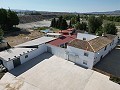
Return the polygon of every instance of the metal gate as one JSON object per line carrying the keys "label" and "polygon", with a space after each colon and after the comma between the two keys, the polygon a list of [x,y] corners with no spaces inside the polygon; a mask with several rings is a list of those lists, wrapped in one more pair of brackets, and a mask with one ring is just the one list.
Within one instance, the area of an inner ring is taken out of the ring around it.
{"label": "metal gate", "polygon": [[18,59],[13,60],[14,68],[20,65],[21,65],[21,63],[20,58],[16,58]]}

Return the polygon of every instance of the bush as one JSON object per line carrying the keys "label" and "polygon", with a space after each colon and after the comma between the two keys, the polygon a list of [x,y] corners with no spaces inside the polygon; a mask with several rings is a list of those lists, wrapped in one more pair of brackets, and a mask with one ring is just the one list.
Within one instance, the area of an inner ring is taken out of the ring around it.
{"label": "bush", "polygon": [[4,33],[2,29],[0,27],[0,42],[3,38]]}

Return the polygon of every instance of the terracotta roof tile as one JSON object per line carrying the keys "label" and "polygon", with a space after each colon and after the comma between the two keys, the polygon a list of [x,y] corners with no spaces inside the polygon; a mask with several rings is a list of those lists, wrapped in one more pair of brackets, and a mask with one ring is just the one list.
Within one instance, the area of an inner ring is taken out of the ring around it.
{"label": "terracotta roof tile", "polygon": [[98,37],[94,39],[93,39],[89,41],[88,41],[93,48],[94,50],[94,52],[96,52],[100,50],[106,46],[107,45],[111,43],[113,41],[105,37]]}
{"label": "terracotta roof tile", "polygon": [[107,35],[103,37],[104,36],[98,37],[89,41],[80,40],[76,39],[71,42],[67,45],[72,46],[74,46],[72,47],[78,48],[89,51],[94,52],[96,52],[100,50],[106,46],[107,45],[111,43],[116,36],[115,35],[111,35],[107,34]]}
{"label": "terracotta roof tile", "polygon": [[94,52],[93,48],[92,48],[88,42],[83,40],[76,39],[72,41],[67,45],[72,46],[76,48],[78,48],[89,51]]}
{"label": "terracotta roof tile", "polygon": [[105,37],[111,40],[113,40],[116,36],[117,35],[106,34]]}

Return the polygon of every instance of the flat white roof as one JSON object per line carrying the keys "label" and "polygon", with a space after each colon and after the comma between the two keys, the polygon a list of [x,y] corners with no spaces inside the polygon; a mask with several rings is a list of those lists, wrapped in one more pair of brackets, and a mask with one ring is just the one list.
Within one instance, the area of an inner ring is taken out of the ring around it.
{"label": "flat white roof", "polygon": [[30,41],[26,42],[22,44],[15,46],[15,48],[13,48],[0,52],[0,58],[6,61],[8,61],[15,58],[15,55],[17,57],[21,55],[19,54],[27,53],[29,50],[29,52],[33,50],[32,49],[34,50],[36,48],[18,48],[16,47],[25,46],[30,46],[39,45],[50,41],[55,39],[57,38],[49,37],[43,37]]}
{"label": "flat white roof", "polygon": [[[109,77],[95,71],[87,69],[82,68],[78,66],[73,63],[58,57],[54,55],[47,59],[43,59],[41,58],[45,57],[49,55],[45,53],[33,59],[28,62],[27,62],[12,70],[12,71],[16,73],[19,72],[24,72],[21,70],[23,70],[31,65],[36,62],[38,62],[40,62],[39,63],[34,66],[18,76],[14,79],[10,80],[12,81],[10,82],[2,79],[3,84],[0,84],[0,87],[4,89],[3,90],[7,88],[7,85],[10,85],[13,89],[15,86],[15,88],[19,87],[18,84],[23,81],[24,83],[21,85],[20,86],[19,90],[27,90],[25,89],[30,87],[28,86],[24,87],[25,83],[28,83],[31,87],[33,86],[37,88],[38,88],[38,90],[120,90],[120,85],[117,84],[109,80]],[[19,80],[17,83],[14,82],[16,79]],[[37,90],[31,88],[30,90]],[[43,61],[41,62],[38,61]]]}
{"label": "flat white roof", "polygon": [[[15,58],[16,57],[14,56],[19,57],[21,53],[22,56],[24,53],[28,53],[29,50],[29,52],[36,49],[34,48],[13,48],[0,52],[0,58],[6,61],[8,61]],[[10,59],[9,60],[9,58],[10,58]]]}
{"label": "flat white roof", "polygon": [[44,37],[46,36],[33,40],[29,41],[22,44],[20,44],[14,47],[26,46],[30,46],[39,45],[53,40],[57,38],[49,37]]}
{"label": "flat white roof", "polygon": [[62,35],[59,33],[48,33],[45,35],[49,35],[58,36]]}

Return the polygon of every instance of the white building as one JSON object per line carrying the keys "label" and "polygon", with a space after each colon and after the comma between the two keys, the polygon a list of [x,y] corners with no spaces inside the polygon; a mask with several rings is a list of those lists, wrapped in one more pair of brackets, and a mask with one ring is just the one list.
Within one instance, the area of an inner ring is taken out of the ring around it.
{"label": "white building", "polygon": [[73,61],[71,62],[75,62],[75,63],[88,68],[92,69],[94,65],[98,62],[107,54],[116,46],[118,41],[118,37],[114,35],[107,34],[104,36],[100,36],[100,37],[93,35],[88,34],[84,34],[78,33],[77,37],[78,38],[74,40],[69,43],[67,47],[68,60]]}
{"label": "white building", "polygon": [[[87,34],[83,34],[79,33],[78,32],[77,39],[72,39],[70,43],[68,44],[67,49],[63,49],[54,45],[53,45],[47,42],[53,41],[56,40],[58,39],[51,37],[42,37],[25,43],[15,46],[15,47],[5,51],[0,52],[0,59],[3,63],[4,66],[9,70],[10,70],[35,57],[45,52],[48,52],[65,59],[70,61],[75,62],[75,63],[88,68],[92,69],[95,64],[99,61],[115,47],[118,41],[118,37],[114,35],[108,35],[99,37],[94,35]],[[60,40],[56,41],[55,42],[55,44],[60,42],[58,41]]]}
{"label": "white building", "polygon": [[89,34],[83,33],[78,33],[77,35],[77,39],[84,40],[88,41],[98,37],[99,36]]}
{"label": "white building", "polygon": [[0,60],[2,60],[4,66],[9,70],[10,70],[28,61],[28,60],[32,60],[30,59],[34,58],[39,55],[45,52],[47,52],[47,47],[45,43],[55,39],[56,38],[48,37],[43,37],[36,39],[19,45],[18,45],[13,48],[0,52]]}
{"label": "white building", "polygon": [[58,33],[48,33],[44,36],[51,37],[58,38],[62,36],[62,34]]}

